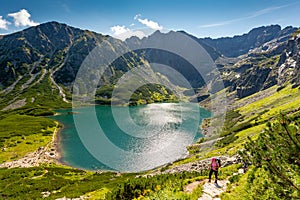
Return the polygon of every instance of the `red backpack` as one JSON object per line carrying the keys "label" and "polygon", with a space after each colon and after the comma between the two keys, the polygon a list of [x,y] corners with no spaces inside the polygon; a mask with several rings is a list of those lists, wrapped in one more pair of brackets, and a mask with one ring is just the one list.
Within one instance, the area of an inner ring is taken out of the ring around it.
{"label": "red backpack", "polygon": [[211,167],[214,171],[218,170],[219,166],[219,164],[216,158],[212,158]]}

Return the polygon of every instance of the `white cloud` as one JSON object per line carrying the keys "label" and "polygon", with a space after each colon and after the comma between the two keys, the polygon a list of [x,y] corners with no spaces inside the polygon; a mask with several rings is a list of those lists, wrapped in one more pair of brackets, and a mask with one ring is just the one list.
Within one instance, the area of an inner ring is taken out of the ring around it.
{"label": "white cloud", "polygon": [[148,19],[141,19],[141,14],[137,14],[134,18],[134,20],[137,20],[141,23],[154,30],[161,30],[164,28],[158,24],[158,23]]}
{"label": "white cloud", "polygon": [[224,21],[224,22],[209,24],[201,25],[200,28],[208,28],[222,26],[226,25],[230,23],[229,21]]}
{"label": "white cloud", "polygon": [[23,9],[18,12],[14,13],[9,13],[8,15],[9,17],[13,17],[14,19],[14,24],[16,27],[23,26],[36,26],[40,24],[35,22],[31,20],[30,19],[31,15],[29,13],[26,9]]}
{"label": "white cloud", "polygon": [[114,26],[110,28],[111,30],[114,34],[115,35],[119,35],[129,31],[131,30],[129,29],[124,26],[117,25],[115,26]]}
{"label": "white cloud", "polygon": [[8,30],[6,29],[8,29],[7,25],[11,24],[6,20],[1,17],[3,16],[0,16],[0,29]]}
{"label": "white cloud", "polygon": [[145,19],[137,19],[139,22],[143,24],[152,29],[157,30],[161,30],[164,28],[158,24],[158,23],[151,20]]}
{"label": "white cloud", "polygon": [[[110,28],[113,34],[113,36],[123,41],[130,37],[135,36],[141,39],[142,38],[150,34],[150,32],[145,30],[134,30],[123,25],[115,25],[117,26],[113,26]],[[158,24],[158,23],[148,19],[143,19],[141,18],[141,14],[138,14],[134,16],[134,20],[136,20],[140,23],[147,26],[149,28],[153,30],[161,30],[164,28]],[[129,25],[131,27],[135,26],[134,22]]]}
{"label": "white cloud", "polygon": [[142,38],[146,36],[142,31],[137,31],[139,30],[135,31],[130,29],[124,26],[117,25],[115,26],[114,26],[110,28],[113,33],[113,36],[119,39],[124,41],[125,40],[130,37],[135,36],[141,39]]}
{"label": "white cloud", "polygon": [[250,16],[245,18],[254,18],[265,14],[270,13],[277,10],[290,6],[290,4],[286,5],[280,6],[276,6],[267,8],[257,11]]}

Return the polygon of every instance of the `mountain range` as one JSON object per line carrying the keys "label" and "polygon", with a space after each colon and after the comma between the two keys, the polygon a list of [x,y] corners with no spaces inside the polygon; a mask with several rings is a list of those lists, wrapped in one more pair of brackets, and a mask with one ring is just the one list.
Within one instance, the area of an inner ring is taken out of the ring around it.
{"label": "mountain range", "polygon": [[[172,37],[172,34],[185,34],[200,44],[208,53],[215,63],[220,73],[220,78],[212,80],[213,85],[221,81],[229,92],[235,92],[238,98],[242,98],[275,85],[283,85],[290,80],[296,85],[300,85],[299,68],[299,34],[295,33],[298,29],[294,27],[287,27],[283,29],[278,25],[264,26],[252,29],[249,33],[238,36],[215,39],[207,38],[198,38],[183,31],[164,33],[157,31],[146,38],[140,39],[136,37],[130,38],[123,42],[110,36],[76,28],[56,22],[51,22],[29,28],[22,31],[0,37],[0,79],[1,109],[11,104],[23,101],[23,104],[16,104],[17,107],[27,104],[34,104],[43,105],[43,97],[37,88],[42,84],[46,94],[52,92],[58,101],[71,102],[72,86],[79,68],[88,54],[97,46],[101,46],[102,42],[109,41],[112,45],[106,45],[104,50],[113,52],[115,48],[129,48],[129,43],[141,43],[145,40],[159,41],[166,37]],[[99,84],[100,92],[96,93],[101,100],[109,97],[114,85],[121,76],[135,66],[143,64],[150,67],[149,62],[165,64],[178,71],[188,80],[193,88],[197,89],[205,85],[202,77],[193,71],[191,64],[179,57],[168,52],[149,50],[144,50],[122,56],[113,62],[102,78]],[[198,94],[198,100],[203,100],[203,94]],[[162,91],[156,86],[153,90]],[[36,92],[31,92],[34,87]],[[169,83],[175,80],[168,80]],[[148,87],[147,91],[152,90]]]}

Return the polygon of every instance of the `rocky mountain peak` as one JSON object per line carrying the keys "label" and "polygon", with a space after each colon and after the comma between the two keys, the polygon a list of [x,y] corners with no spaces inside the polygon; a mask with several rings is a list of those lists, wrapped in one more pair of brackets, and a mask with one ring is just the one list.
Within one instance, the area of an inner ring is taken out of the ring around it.
{"label": "rocky mountain peak", "polygon": [[283,31],[279,25],[271,25],[269,26],[264,26],[253,29],[247,33],[239,36],[230,37],[226,37],[217,39],[206,38],[202,39],[203,42],[215,48],[222,54],[227,57],[237,57],[244,54],[248,53],[252,49],[259,47],[265,43],[277,38],[281,37],[286,36],[283,40],[287,40],[290,34],[298,29],[291,27],[286,27]]}

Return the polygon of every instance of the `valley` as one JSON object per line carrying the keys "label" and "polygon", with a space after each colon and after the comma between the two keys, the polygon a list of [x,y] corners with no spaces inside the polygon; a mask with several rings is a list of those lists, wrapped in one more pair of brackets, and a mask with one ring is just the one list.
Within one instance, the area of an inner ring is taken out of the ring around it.
{"label": "valley", "polygon": [[[25,199],[36,199],[43,198],[54,199],[61,198],[98,199],[197,199],[203,195],[203,186],[207,180],[210,157],[220,157],[224,165],[220,170],[219,180],[228,181],[226,190],[215,198],[228,199],[250,199],[259,194],[264,199],[297,199],[300,194],[299,159],[300,87],[300,38],[299,29],[292,27],[282,28],[278,25],[265,26],[254,29],[243,35],[218,39],[198,38],[184,32],[176,32],[162,33],[158,31],[143,39],[133,37],[123,41],[104,35],[55,22],[47,22],[0,38],[0,145],[1,149],[0,160],[0,197],[4,199],[18,199],[20,195]],[[61,109],[69,109],[66,115],[76,118],[76,113],[71,104],[76,90],[80,91],[87,85],[91,84],[96,78],[98,82],[92,93],[92,101],[87,101],[89,106],[100,105],[105,109],[112,104],[121,108],[129,107],[133,110],[137,108],[165,104],[195,103],[215,114],[210,118],[206,115],[202,123],[195,126],[200,127],[204,138],[199,138],[186,148],[189,154],[150,169],[132,173],[122,173],[112,170],[85,170],[81,167],[72,168],[57,160],[53,137],[62,126],[55,120],[62,116],[53,116]],[[160,41],[181,34],[200,44],[210,57],[208,62],[215,64],[214,70],[200,75],[193,68],[192,64],[181,57],[165,51],[144,49],[128,53],[112,62],[100,77],[92,67],[90,72],[96,76],[89,79],[91,83],[82,82],[76,89],[72,88],[78,71],[84,60],[96,46],[103,46],[102,52],[117,52],[118,48],[130,50],[130,43],[143,43],[149,41]],[[143,66],[148,78],[164,84],[145,84],[144,80],[129,79],[128,85],[144,84],[131,92],[128,104],[123,104],[122,98],[128,94],[122,90],[118,99],[114,99],[114,89],[120,88],[117,81],[138,66]],[[181,74],[190,83],[190,89],[176,78],[167,75],[169,71],[158,70],[150,63],[158,63],[169,66]],[[23,159],[35,152],[33,158],[42,154],[42,161],[23,166],[8,164]],[[225,93],[226,101],[219,101],[227,110],[219,115],[213,104],[214,99],[222,99]],[[242,160],[252,163],[246,173],[237,173],[242,167]],[[199,185],[189,193],[184,190],[186,186],[195,182]]]}

